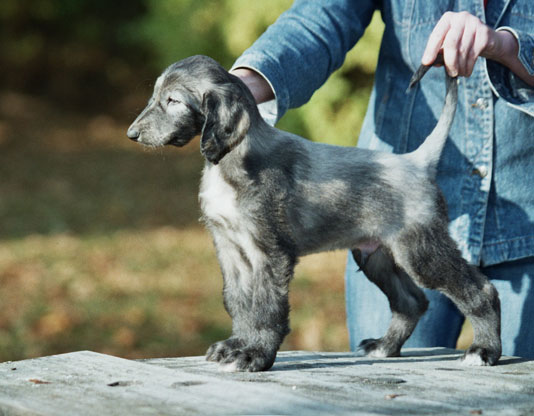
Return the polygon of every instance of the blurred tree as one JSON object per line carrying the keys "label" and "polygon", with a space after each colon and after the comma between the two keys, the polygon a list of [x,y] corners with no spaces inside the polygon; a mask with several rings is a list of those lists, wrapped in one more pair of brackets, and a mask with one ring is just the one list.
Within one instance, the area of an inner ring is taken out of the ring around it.
{"label": "blurred tree", "polygon": [[[253,2],[245,0],[117,0],[112,2],[104,0],[5,0],[0,3],[0,33],[2,40],[0,47],[0,88],[24,91],[42,95],[85,110],[112,111],[121,98],[137,94],[143,98],[136,101],[133,109],[131,100],[120,109],[137,110],[146,99],[154,79],[161,70],[172,62],[194,54],[210,55],[227,67],[286,9],[291,6],[291,0],[276,0]],[[344,66],[331,77],[324,87],[315,94],[310,103],[297,110],[290,111],[280,123],[280,127],[312,139],[347,145],[354,144],[362,121],[371,87],[383,25],[377,15],[363,39],[348,55]]]}
{"label": "blurred tree", "polygon": [[[130,35],[139,42],[150,42],[150,48],[155,55],[154,63],[162,69],[171,63],[190,55],[199,54],[209,55],[227,67],[285,10],[291,6],[292,0],[277,0],[253,2],[246,0],[148,0],[146,4],[148,11],[135,25],[130,27]],[[345,63],[314,96],[310,102],[299,109],[290,111],[282,120],[278,126],[314,140],[325,141],[342,145],[354,145],[360,129],[372,85],[374,72],[378,55],[378,48],[383,30],[383,24],[378,14],[376,14],[365,36],[348,55]]]}
{"label": "blurred tree", "polygon": [[0,48],[0,87],[43,95],[75,106],[79,104],[84,106],[111,103],[114,97],[121,92],[141,73],[146,72],[146,62],[151,60],[150,52],[140,43],[132,43],[130,38],[124,34],[124,25],[147,12],[144,0],[117,0],[112,2],[104,0],[5,0],[0,3],[0,33],[2,40]]}

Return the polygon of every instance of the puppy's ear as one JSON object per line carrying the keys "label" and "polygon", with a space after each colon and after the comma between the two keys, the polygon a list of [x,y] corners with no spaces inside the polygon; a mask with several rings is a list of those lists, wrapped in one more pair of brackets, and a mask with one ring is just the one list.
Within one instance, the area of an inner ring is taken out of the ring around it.
{"label": "puppy's ear", "polygon": [[205,120],[201,136],[201,151],[205,158],[211,163],[216,164],[229,152],[237,146],[244,138],[250,126],[250,118],[245,106],[241,95],[235,85],[229,84],[220,85],[204,94],[202,104],[202,110]]}

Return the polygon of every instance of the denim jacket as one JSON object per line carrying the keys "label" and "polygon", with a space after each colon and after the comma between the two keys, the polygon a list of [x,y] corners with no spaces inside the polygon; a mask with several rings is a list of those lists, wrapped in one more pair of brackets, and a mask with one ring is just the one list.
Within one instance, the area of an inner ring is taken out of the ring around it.
{"label": "denim jacket", "polygon": [[[380,10],[385,26],[373,89],[358,143],[360,147],[402,153],[415,149],[433,128],[442,108],[445,90],[443,68],[432,68],[415,91],[405,93],[410,77],[419,64],[430,33],[445,11],[468,11],[493,28],[505,28],[513,33],[519,43],[519,59],[530,74],[534,74],[534,0],[489,0],[486,9],[482,0],[297,0],[236,62],[233,67],[248,67],[256,70],[269,82],[275,94],[276,118],[280,118],[288,109],[304,104],[311,96],[343,62],[346,54],[360,38],[376,9]],[[453,126],[438,169],[438,182],[448,202],[451,232],[466,259],[474,264],[489,265],[534,255],[534,88],[529,87],[501,65],[482,58],[477,61],[471,77],[459,79],[459,104]]]}

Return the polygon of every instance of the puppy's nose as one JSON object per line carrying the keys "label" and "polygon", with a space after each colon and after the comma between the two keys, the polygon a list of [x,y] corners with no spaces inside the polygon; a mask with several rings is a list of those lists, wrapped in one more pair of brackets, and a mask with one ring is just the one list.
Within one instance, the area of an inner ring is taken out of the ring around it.
{"label": "puppy's nose", "polygon": [[139,130],[135,127],[131,126],[130,127],[127,132],[127,136],[132,140],[137,141],[138,137],[139,139],[140,134]]}

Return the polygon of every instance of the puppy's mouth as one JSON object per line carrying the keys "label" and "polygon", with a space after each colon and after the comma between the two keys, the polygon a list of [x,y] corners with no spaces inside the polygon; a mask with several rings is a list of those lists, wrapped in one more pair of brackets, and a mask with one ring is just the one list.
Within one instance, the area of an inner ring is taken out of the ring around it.
{"label": "puppy's mouth", "polygon": [[182,132],[171,135],[170,139],[171,140],[167,141],[166,145],[170,145],[178,147],[183,147],[194,139],[200,135],[193,131],[189,132],[188,131],[184,132],[182,130]]}
{"label": "puppy's mouth", "polygon": [[166,145],[170,145],[178,147],[182,147],[188,143],[189,141],[190,140],[185,140],[182,138],[176,137],[172,137],[166,144]]}

